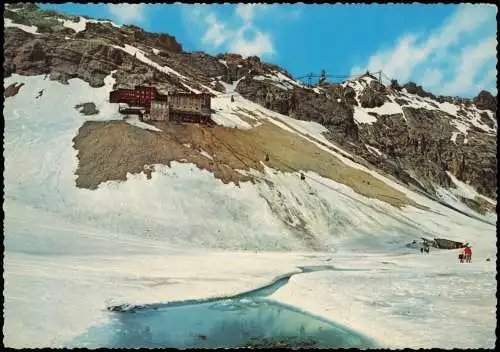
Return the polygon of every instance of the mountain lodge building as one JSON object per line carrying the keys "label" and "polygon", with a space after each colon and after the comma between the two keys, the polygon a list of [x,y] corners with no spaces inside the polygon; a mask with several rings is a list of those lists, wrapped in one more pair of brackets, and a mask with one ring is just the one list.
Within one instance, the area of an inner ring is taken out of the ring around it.
{"label": "mountain lodge building", "polygon": [[109,93],[109,99],[110,103],[124,103],[128,105],[127,107],[119,107],[120,112],[126,114],[139,114],[144,121],[170,121],[183,122],[206,123],[210,120],[211,110],[211,95],[206,93],[169,92],[165,95],[159,93],[155,87],[140,86],[136,86],[135,89],[128,89],[120,88]]}

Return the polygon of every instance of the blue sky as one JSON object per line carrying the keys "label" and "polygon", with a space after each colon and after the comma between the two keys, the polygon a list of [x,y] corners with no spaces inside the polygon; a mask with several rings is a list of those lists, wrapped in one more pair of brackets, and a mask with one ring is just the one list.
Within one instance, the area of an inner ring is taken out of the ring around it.
{"label": "blue sky", "polygon": [[334,4],[308,5],[300,4],[211,4],[207,5],[175,4],[86,4],[64,3],[60,4],[42,4],[41,8],[49,8],[76,15],[85,15],[97,18],[108,18],[119,24],[133,24],[152,32],[163,32],[173,35],[182,44],[185,51],[204,51],[214,55],[223,52],[236,52],[245,56],[258,55],[264,61],[277,64],[297,77],[311,72],[318,73],[323,69],[330,75],[347,75],[361,72],[382,70],[388,77],[397,79],[401,83],[413,81],[436,94],[455,95],[468,97],[476,95],[481,89],[486,89],[496,94],[496,7],[491,5],[434,5],[412,4],[373,5],[355,4],[350,5]]}

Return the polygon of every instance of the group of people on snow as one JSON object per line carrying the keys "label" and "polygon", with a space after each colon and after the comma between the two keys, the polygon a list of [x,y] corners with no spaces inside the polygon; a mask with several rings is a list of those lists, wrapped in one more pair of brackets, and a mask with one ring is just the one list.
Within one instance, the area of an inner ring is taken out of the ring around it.
{"label": "group of people on snow", "polygon": [[460,263],[471,263],[471,259],[472,253],[471,247],[469,244],[465,244],[464,246],[460,248],[459,254],[458,256]]}
{"label": "group of people on snow", "polygon": [[[471,243],[467,242],[461,246],[459,251],[458,258],[460,263],[471,263],[472,254]],[[423,253],[429,253],[430,249],[429,243],[425,242],[424,242],[420,248],[420,252]],[[413,244],[417,243],[413,240]]]}
{"label": "group of people on snow", "polygon": [[420,250],[421,253],[429,253],[430,250],[428,245],[425,245],[421,247]]}
{"label": "group of people on snow", "polygon": [[429,253],[430,249],[430,247],[428,243],[426,241],[420,249],[421,254],[422,253],[426,252],[424,253]]}

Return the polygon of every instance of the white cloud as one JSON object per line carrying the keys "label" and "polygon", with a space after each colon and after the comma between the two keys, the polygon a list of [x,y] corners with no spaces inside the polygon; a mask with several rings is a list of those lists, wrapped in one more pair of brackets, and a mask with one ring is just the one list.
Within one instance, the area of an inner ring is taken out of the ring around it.
{"label": "white cloud", "polygon": [[238,4],[236,7],[235,11],[236,15],[237,15],[246,22],[251,22],[253,18],[255,8],[262,5],[254,4]]}
{"label": "white cloud", "polygon": [[145,3],[139,4],[108,4],[107,7],[110,14],[119,21],[125,23],[134,22],[132,21],[140,22],[144,21],[145,17],[145,12],[144,14],[145,7]]}
{"label": "white cloud", "polygon": [[233,52],[238,53],[244,56],[250,56],[255,55],[260,56],[266,54],[274,55],[274,50],[271,39],[269,34],[260,31],[256,29],[253,29],[254,34],[254,38],[250,40],[245,39],[244,34],[246,30],[252,30],[251,26],[247,26],[240,29],[232,40],[229,45],[230,51]]}
{"label": "white cloud", "polygon": [[[266,55],[272,55],[275,53],[270,34],[262,31],[255,27],[252,22],[254,18],[256,10],[269,9],[269,5],[259,4],[238,4],[235,10],[235,14],[241,18],[244,22],[232,39],[229,44],[229,48],[231,52],[239,53],[244,56],[250,56],[255,55],[259,56]],[[254,38],[249,40],[245,38],[245,32],[253,32]]]}
{"label": "white cloud", "polygon": [[496,66],[496,62],[495,62],[492,68],[486,73],[484,77],[485,77],[476,87],[477,91],[483,90],[486,89],[490,91],[493,95],[497,94],[496,82],[497,72]]}
{"label": "white cloud", "polygon": [[244,56],[253,56],[274,55],[275,53],[271,35],[264,30],[255,26],[254,21],[257,15],[263,14],[271,5],[259,4],[239,4],[234,7],[234,12],[231,18],[223,20],[219,19],[215,11],[211,10],[205,5],[199,5],[193,9],[186,9],[186,17],[192,25],[201,24],[203,28],[203,33],[200,41],[211,49],[219,49],[222,47],[231,52],[238,53]]}
{"label": "white cloud", "polygon": [[443,78],[443,73],[439,70],[435,68],[431,68],[426,70],[421,80],[421,84],[426,87],[434,87],[438,86],[441,82]]}
{"label": "white cloud", "polygon": [[[420,34],[403,34],[393,47],[377,52],[369,58],[367,65],[353,67],[350,73],[354,74],[368,70],[373,71],[382,70],[385,74],[402,82],[413,80],[420,84],[424,84],[426,88],[433,88],[435,93],[444,94],[475,94],[477,84],[475,80],[478,74],[488,62],[497,57],[495,44],[489,39],[475,45],[469,45],[465,50],[453,50],[483,38],[485,30],[489,30],[486,36],[490,35],[492,25],[496,24],[496,7],[489,5],[461,5],[445,22],[441,27],[436,29],[426,39]],[[458,68],[455,70],[449,68],[454,66]],[[441,84],[446,77],[445,83]]]}
{"label": "white cloud", "polygon": [[351,73],[354,75],[363,72],[368,71],[372,72],[382,70],[388,77],[397,77],[398,80],[405,81],[410,78],[413,68],[423,60],[426,58],[426,51],[416,45],[418,37],[417,35],[405,34],[399,40],[395,47],[378,53],[370,57],[368,65],[364,68],[358,66],[352,69]]}
{"label": "white cloud", "polygon": [[[426,48],[429,52],[440,47],[445,49],[459,42],[460,36],[465,33],[472,32],[490,20],[495,18],[496,14],[492,11],[497,8],[486,5],[473,5],[467,4],[459,7],[443,27],[430,37],[426,44]],[[440,53],[443,54],[444,50]]]}
{"label": "white cloud", "polygon": [[495,37],[491,37],[482,41],[477,44],[466,47],[461,51],[459,58],[459,65],[456,67],[454,79],[443,86],[443,93],[449,95],[459,94],[467,91],[471,88],[476,88],[475,80],[481,68],[486,64],[491,62],[496,59],[496,49],[497,41]]}
{"label": "white cloud", "polygon": [[219,22],[218,21],[214,13],[209,13],[205,20],[209,27],[203,37],[201,42],[209,44],[216,48],[228,40],[231,35],[230,31],[225,30],[225,25]]}

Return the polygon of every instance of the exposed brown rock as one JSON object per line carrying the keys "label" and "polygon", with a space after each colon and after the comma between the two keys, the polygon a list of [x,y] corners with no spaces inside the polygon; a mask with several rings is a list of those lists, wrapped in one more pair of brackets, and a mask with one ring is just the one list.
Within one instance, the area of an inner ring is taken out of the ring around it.
{"label": "exposed brown rock", "polygon": [[20,83],[14,82],[7,87],[5,88],[4,95],[5,98],[10,97],[17,95],[17,94],[22,86],[24,85],[24,83]]}
{"label": "exposed brown rock", "polygon": [[406,89],[408,93],[417,95],[421,97],[427,97],[435,99],[437,98],[431,93],[426,91],[420,85],[416,85],[414,82],[410,82],[401,87]]}
{"label": "exposed brown rock", "polygon": [[482,90],[473,100],[474,104],[480,109],[495,111],[496,113],[497,107],[497,98],[495,97],[490,93],[484,90]]}
{"label": "exposed brown rock", "polygon": [[96,105],[92,102],[88,102],[88,103],[79,104],[75,106],[75,110],[76,109],[81,113],[84,115],[88,116],[89,115],[94,115],[99,113],[99,111],[100,110],[96,109]]}
{"label": "exposed brown rock", "polygon": [[357,139],[357,127],[353,119],[353,109],[349,102],[353,97],[347,89],[347,95],[339,102],[335,99],[330,99],[323,95],[319,95],[310,90],[301,88],[285,91],[269,84],[263,84],[262,81],[258,81],[251,78],[245,78],[240,81],[236,89],[241,95],[266,107],[274,111],[291,116],[298,119],[305,119],[318,122],[328,127],[335,135],[339,135],[343,138]]}
{"label": "exposed brown rock", "polygon": [[386,100],[384,94],[380,91],[375,90],[377,89],[370,87],[368,87],[364,89],[363,93],[360,98],[360,102],[362,107],[367,108],[371,108],[378,107],[382,106],[385,102]]}
{"label": "exposed brown rock", "polygon": [[[78,187],[96,189],[100,183],[111,180],[125,180],[127,173],[139,173],[144,171],[147,165],[160,164],[169,165],[173,161],[185,160],[211,172],[224,183],[233,182],[256,181],[256,177],[241,174],[238,170],[264,170],[261,162],[265,160],[267,154],[269,159],[266,163],[269,167],[286,172],[296,172],[296,170],[315,171],[320,175],[344,183],[359,193],[368,197],[379,199],[398,207],[416,204],[403,194],[367,173],[349,166],[329,153],[322,150],[307,140],[267,122],[257,127],[247,130],[219,127],[209,127],[194,124],[154,123],[163,132],[156,132],[139,128],[123,122],[102,122],[88,121],[82,126],[74,140],[74,146],[78,151],[79,166],[76,172],[77,178],[76,183]],[[201,149],[213,156],[213,160],[201,155]]]}

